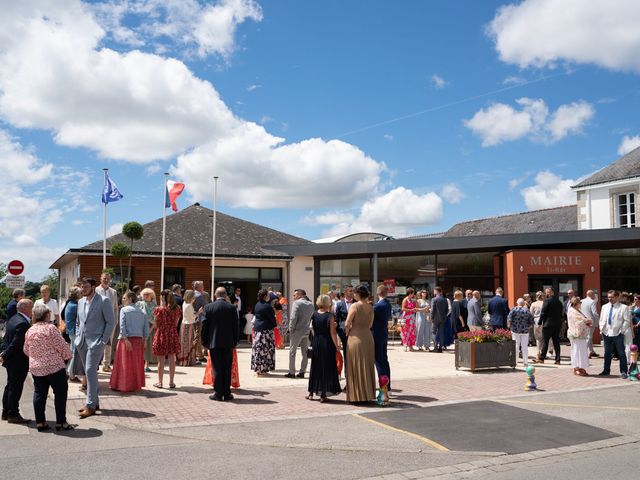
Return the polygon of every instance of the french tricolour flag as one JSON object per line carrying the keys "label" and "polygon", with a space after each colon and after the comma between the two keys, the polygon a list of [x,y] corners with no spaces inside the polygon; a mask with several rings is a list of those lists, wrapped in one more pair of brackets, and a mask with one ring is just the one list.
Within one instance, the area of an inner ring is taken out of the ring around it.
{"label": "french tricolour flag", "polygon": [[167,180],[167,190],[165,208],[171,207],[173,211],[178,211],[178,208],[176,202],[177,199],[181,194],[185,188],[185,184],[177,182],[171,180]]}

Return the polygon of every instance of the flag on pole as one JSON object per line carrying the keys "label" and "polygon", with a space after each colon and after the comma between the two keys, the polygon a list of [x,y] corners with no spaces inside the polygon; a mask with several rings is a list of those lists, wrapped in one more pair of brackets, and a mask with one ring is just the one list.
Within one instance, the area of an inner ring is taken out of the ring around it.
{"label": "flag on pole", "polygon": [[103,189],[102,194],[102,203],[106,204],[117,201],[123,198],[123,197],[114,181],[111,179],[107,173],[105,173],[105,180]]}
{"label": "flag on pole", "polygon": [[165,196],[166,200],[165,204],[165,208],[171,207],[173,211],[177,212],[178,208],[176,202],[177,198],[181,195],[185,187],[185,184],[169,180],[168,179],[166,183],[167,187],[167,195]]}

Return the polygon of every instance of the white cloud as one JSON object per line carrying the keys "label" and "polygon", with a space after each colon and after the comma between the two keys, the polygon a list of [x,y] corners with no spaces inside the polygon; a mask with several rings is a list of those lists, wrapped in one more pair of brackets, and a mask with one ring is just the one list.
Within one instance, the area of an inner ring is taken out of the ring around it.
{"label": "white cloud", "polygon": [[67,247],[50,247],[39,245],[11,245],[7,246],[3,245],[0,249],[0,262],[5,263],[15,259],[21,260],[25,265],[25,269],[24,274],[29,281],[39,281],[52,272],[47,268],[58,258],[67,251]]}
{"label": "white cloud", "polygon": [[392,141],[394,140],[394,136],[390,134],[385,134],[384,133],[383,138],[388,141]]}
{"label": "white cloud", "polygon": [[450,83],[440,76],[434,73],[431,77],[431,83],[434,88],[438,89],[442,89],[450,85]]}
{"label": "white cloud", "polygon": [[[111,225],[107,227],[107,231],[106,233],[107,237],[109,237],[117,234],[122,233],[123,223],[117,223]],[[100,238],[104,237],[103,236],[102,231],[99,235]]]}
{"label": "white cloud", "polygon": [[635,149],[640,147],[640,136],[624,136],[618,148],[617,153],[620,155],[625,155]]}
{"label": "white cloud", "polygon": [[[16,127],[52,130],[57,144],[94,149],[100,156],[139,163],[150,163],[179,156],[171,174],[186,182],[188,192],[194,200],[210,199],[212,176],[221,176],[220,197],[233,205],[253,208],[286,207],[314,208],[331,204],[346,205],[363,199],[379,190],[380,174],[387,168],[356,147],[342,141],[313,138],[290,144],[266,131],[263,127],[236,117],[221,100],[219,94],[211,84],[198,78],[180,61],[136,50],[124,53],[100,47],[108,34],[96,21],[88,7],[75,0],[62,0],[54,4],[34,0],[16,3],[0,17],[0,115]],[[172,39],[182,30],[173,14],[168,10],[153,26]],[[137,10],[153,16],[158,2],[147,1],[134,5]],[[248,9],[254,3],[243,0],[230,0],[217,4]]]}
{"label": "white cloud", "polygon": [[262,85],[256,84],[251,84],[253,85],[249,85],[246,90],[249,92],[252,92],[262,87]]}
{"label": "white cloud", "polygon": [[514,189],[525,179],[522,178],[518,178],[514,179],[511,179],[508,183],[509,189],[510,191]]}
{"label": "white cloud", "polygon": [[555,143],[570,134],[581,133],[584,126],[595,114],[594,108],[586,102],[580,101],[562,105],[550,115],[549,110],[544,100],[523,97],[515,101],[520,109],[501,103],[495,103],[490,106],[475,113],[471,119],[464,121],[465,126],[481,138],[483,147],[494,146],[508,141],[512,141],[527,137],[534,141],[539,141],[547,143]]}
{"label": "white cloud", "polygon": [[526,0],[519,3],[501,7],[486,30],[495,42],[495,47],[501,59],[505,62],[517,65],[521,68],[532,67],[554,67],[560,63],[592,64],[615,70],[640,72],[640,28],[640,3],[636,0],[562,0]]}
{"label": "white cloud", "polygon": [[342,223],[348,223],[353,221],[355,217],[352,213],[337,211],[314,215],[307,216],[302,219],[302,223],[309,225],[332,225]]}
{"label": "white cloud", "polygon": [[441,221],[443,212],[442,199],[435,193],[431,192],[421,195],[403,187],[399,187],[369,200],[363,204],[357,217],[350,221],[341,221],[322,234],[326,236],[337,236],[360,232],[377,232],[397,236],[409,235],[416,228],[435,224]]}
{"label": "white cloud", "polygon": [[456,204],[461,202],[466,196],[455,184],[447,184],[443,186],[441,192],[441,196],[448,202],[452,204]]}
{"label": "white cloud", "polygon": [[501,82],[505,85],[523,85],[527,83],[527,81],[525,78],[517,76],[508,76]]}
{"label": "white cloud", "polygon": [[577,181],[570,179],[563,179],[559,176],[547,170],[539,172],[536,176],[534,185],[524,188],[521,193],[524,199],[525,204],[528,210],[534,210],[561,206],[575,204],[576,200],[575,194],[570,188]]}
{"label": "white cloud", "polygon": [[193,0],[168,1],[164,0],[126,0],[122,1],[109,1],[88,5],[95,15],[96,19],[114,41],[128,46],[139,47],[147,46],[160,55],[180,51],[186,56],[196,55],[202,58],[215,54],[227,59],[236,49],[235,34],[239,25],[249,19],[259,23],[263,17],[261,8],[254,0],[221,0],[212,5]]}
{"label": "white cloud", "polygon": [[152,163],[152,164],[147,167],[146,166],[145,173],[149,176],[151,176],[156,174],[162,171],[162,166],[158,163]]}

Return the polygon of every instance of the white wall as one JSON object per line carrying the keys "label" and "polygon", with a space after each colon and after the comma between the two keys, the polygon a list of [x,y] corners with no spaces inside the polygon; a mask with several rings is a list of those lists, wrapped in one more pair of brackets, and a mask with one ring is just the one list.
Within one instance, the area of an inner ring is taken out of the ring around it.
{"label": "white wall", "polygon": [[78,260],[77,258],[67,263],[60,269],[59,274],[59,299],[66,299],[69,291],[72,285],[77,281],[81,274],[79,268]]}
{"label": "white wall", "polygon": [[611,221],[611,209],[609,193],[609,186],[603,186],[601,187],[591,189],[590,193],[591,205],[591,213],[592,217],[591,224],[591,229],[598,229],[615,228]]}
{"label": "white wall", "polygon": [[291,260],[289,274],[290,274],[289,291],[289,298],[291,298],[294,289],[304,289],[309,297],[314,303],[317,292],[314,291],[314,261],[313,257],[305,256],[298,256]]}

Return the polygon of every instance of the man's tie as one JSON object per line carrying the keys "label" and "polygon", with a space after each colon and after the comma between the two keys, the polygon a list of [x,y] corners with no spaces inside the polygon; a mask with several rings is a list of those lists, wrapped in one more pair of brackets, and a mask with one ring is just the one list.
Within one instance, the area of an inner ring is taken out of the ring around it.
{"label": "man's tie", "polygon": [[611,326],[612,324],[613,306],[614,305],[610,305],[610,308],[608,320],[608,325]]}

